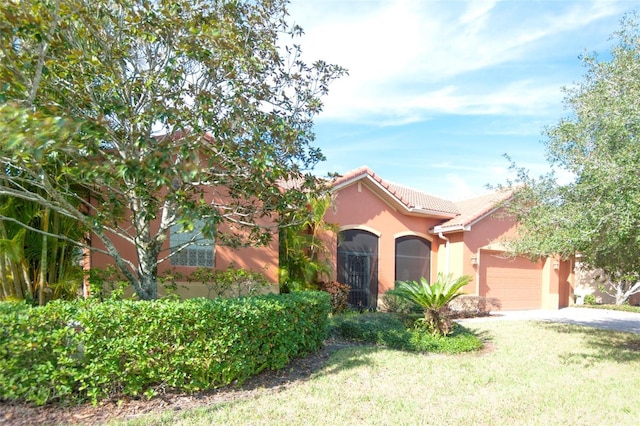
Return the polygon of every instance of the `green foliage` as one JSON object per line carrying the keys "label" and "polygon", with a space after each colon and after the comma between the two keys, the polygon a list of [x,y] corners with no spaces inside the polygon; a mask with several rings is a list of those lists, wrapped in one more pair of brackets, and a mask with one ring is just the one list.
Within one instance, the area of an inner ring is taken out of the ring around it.
{"label": "green foliage", "polygon": [[171,388],[190,392],[222,386],[235,381],[239,383],[263,370],[283,368],[291,358],[318,350],[326,336],[330,297],[321,291],[234,299],[191,299],[181,302],[163,299],[154,301],[107,301],[53,302],[44,307],[32,308],[24,304],[0,303],[0,384],[0,399],[32,402],[39,405],[55,401],[65,402],[90,400],[95,404],[99,399],[120,394],[152,397],[158,389]]}
{"label": "green foliage", "polygon": [[640,111],[638,107],[640,72],[640,27],[637,14],[633,13],[623,17],[620,30],[612,37],[616,45],[600,60],[596,54],[582,56],[586,72],[582,81],[564,90],[568,116],[546,130],[546,152],[552,168],[574,177],[569,184],[560,184],[554,173],[533,179],[527,170],[511,165],[517,172],[516,181],[508,184],[518,188],[512,200],[507,204],[508,210],[520,223],[518,237],[510,243],[514,252],[537,257],[557,255],[567,259],[577,253],[581,255],[580,262],[587,267],[602,270],[610,282],[608,293],[616,298],[616,303],[623,303],[631,294],[640,291],[640,213],[640,151]]}
{"label": "green foliage", "polygon": [[402,314],[421,313],[424,311],[419,305],[408,299],[395,294],[392,292],[387,291],[381,296],[382,302],[382,307],[381,305],[382,311]]}
{"label": "green foliage", "polygon": [[263,290],[269,288],[272,284],[262,273],[254,271],[248,271],[242,268],[238,268],[232,263],[224,270],[216,270],[205,268],[199,268],[186,277],[187,282],[200,282],[207,286],[208,290],[207,298],[218,297],[229,297],[252,296],[260,294]]}
{"label": "green foliage", "polygon": [[425,319],[425,327],[438,335],[448,335],[452,330],[452,325],[446,311],[447,305],[453,300],[462,294],[461,289],[471,281],[472,277],[465,275],[454,280],[452,274],[446,275],[439,273],[435,282],[431,284],[423,277],[420,282],[412,281],[397,281],[395,289],[387,291],[392,294],[411,301],[419,306],[424,310]]}
{"label": "green foliage", "polygon": [[109,265],[103,269],[99,268],[91,268],[89,272],[89,279],[90,295],[91,297],[102,301],[107,299],[116,300],[123,300],[125,290],[130,284],[125,280],[123,276],[116,267],[112,265]]}
{"label": "green foliage", "polygon": [[[36,203],[13,197],[0,196],[0,301],[8,297],[43,303],[48,300],[61,298],[68,300],[77,298],[82,285],[83,272],[78,263],[80,252],[79,243],[84,237],[84,230],[77,221],[56,212],[48,212]],[[44,231],[48,232],[48,236],[42,235]],[[2,179],[2,172],[0,172],[0,182]]]}
{"label": "green foliage", "polygon": [[[287,0],[192,1],[100,0],[35,0],[28,2],[1,2],[0,12],[0,161],[3,165],[0,195],[32,202],[80,222],[104,248],[141,299],[157,298],[157,265],[168,257],[160,255],[172,225],[181,224],[188,228],[197,220],[203,221],[203,230],[220,245],[266,244],[271,240],[274,213],[283,214],[306,203],[305,191],[314,189],[318,180],[310,171],[324,156],[313,144],[313,118],[320,112],[331,81],[345,74],[345,70],[320,60],[307,65],[295,40],[303,30],[288,22]],[[280,191],[281,182],[299,182],[298,190]],[[125,240],[131,245],[121,252],[115,242]]]}
{"label": "green foliage", "polygon": [[306,194],[306,204],[297,210],[293,210],[282,216],[280,221],[279,242],[279,277],[280,291],[284,293],[297,290],[317,289],[319,283],[331,276],[331,254],[327,244],[330,233],[337,233],[337,225],[325,222],[325,216],[332,203],[332,197],[325,184],[318,184],[314,190]]}
{"label": "green foliage", "polygon": [[628,312],[640,313],[640,306],[634,306],[624,303],[626,304],[614,305],[602,305],[604,304],[598,305],[577,305],[574,307],[589,308],[593,308],[613,310]]}
{"label": "green foliage", "polygon": [[398,349],[409,349],[410,333],[399,318],[393,315],[380,313],[365,313],[361,314],[335,317],[332,321],[332,326],[334,333],[343,338],[364,343],[376,344]]}
{"label": "green foliage", "polygon": [[597,303],[596,298],[594,295],[590,294],[584,296],[584,303],[588,305],[596,305]]}
{"label": "green foliage", "polygon": [[476,335],[460,325],[454,325],[452,332],[447,336],[436,336],[429,330],[425,330],[420,327],[408,327],[397,315],[390,313],[363,313],[365,314],[334,317],[331,322],[332,333],[340,337],[364,343],[380,345],[395,349],[417,352],[446,353],[461,353],[476,350],[482,348],[482,343]]}

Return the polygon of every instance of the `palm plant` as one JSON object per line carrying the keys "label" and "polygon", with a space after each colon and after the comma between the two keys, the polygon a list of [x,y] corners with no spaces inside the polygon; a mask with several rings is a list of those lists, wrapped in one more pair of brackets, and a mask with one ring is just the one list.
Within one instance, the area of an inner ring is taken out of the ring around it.
{"label": "palm plant", "polygon": [[[81,241],[84,235],[84,231],[77,222],[56,212],[41,208],[36,203],[15,198],[0,197],[0,299],[25,299],[43,305],[47,299],[56,298],[70,299],[75,297],[83,279],[82,270],[77,261],[77,245],[72,241]],[[56,238],[52,235],[64,235],[65,239]]]}
{"label": "palm plant", "polygon": [[452,274],[445,275],[439,272],[436,280],[433,284],[429,284],[425,277],[421,278],[420,282],[414,281],[397,281],[395,289],[388,292],[411,301],[423,308],[424,312],[424,320],[425,326],[435,334],[442,335],[450,334],[452,330],[452,323],[446,312],[449,303],[462,294],[461,289],[471,281],[472,277],[467,275],[454,279]]}
{"label": "palm plant", "polygon": [[305,208],[291,213],[283,218],[279,239],[279,279],[281,292],[316,288],[318,283],[331,276],[330,253],[326,243],[326,233],[337,233],[337,226],[325,221],[324,217],[331,205],[332,201],[330,194],[307,194],[307,203]]}

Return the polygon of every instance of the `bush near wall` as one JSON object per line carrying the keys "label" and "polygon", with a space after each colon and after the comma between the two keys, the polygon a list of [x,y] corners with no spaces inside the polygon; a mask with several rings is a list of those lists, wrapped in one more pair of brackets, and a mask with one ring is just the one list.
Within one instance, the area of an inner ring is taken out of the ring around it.
{"label": "bush near wall", "polygon": [[167,300],[148,301],[64,302],[57,301],[40,308],[33,308],[23,304],[0,303],[0,400],[28,401],[40,405],[52,402],[79,402],[89,399],[95,404],[99,399],[120,394],[152,396],[164,389],[195,391],[223,386],[235,381],[239,383],[263,370],[282,368],[293,358],[319,349],[326,336],[328,315],[330,310],[329,295],[321,291],[231,299],[191,299],[180,302]]}

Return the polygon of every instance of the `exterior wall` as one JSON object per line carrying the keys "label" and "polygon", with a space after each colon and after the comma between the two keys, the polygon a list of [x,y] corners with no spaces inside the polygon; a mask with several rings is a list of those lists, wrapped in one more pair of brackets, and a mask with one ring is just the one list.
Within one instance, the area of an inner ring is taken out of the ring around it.
{"label": "exterior wall", "polygon": [[558,292],[559,288],[557,271],[554,267],[555,259],[548,258],[544,261],[544,265],[542,273],[542,309],[557,309],[559,305],[559,296]]}
{"label": "exterior wall", "polygon": [[[475,280],[463,289],[468,294],[480,295],[480,278],[478,264],[480,257],[480,249],[493,247],[499,250],[503,240],[514,235],[516,231],[516,224],[513,219],[502,216],[500,209],[497,212],[473,224],[470,231],[456,233],[449,235],[450,240],[458,242],[463,238],[463,250],[452,250],[452,257],[451,261],[453,265],[459,265],[451,271],[456,275],[471,275]],[[540,284],[542,294],[541,309],[555,309],[568,306],[573,278],[572,263],[568,261],[559,261],[555,259],[549,258],[543,261],[542,279]],[[472,263],[473,256],[476,263]]]}
{"label": "exterior wall", "polygon": [[[235,267],[262,273],[273,285],[268,292],[278,292],[278,233],[273,221],[266,219],[260,222],[261,226],[272,228],[272,238],[269,244],[263,248],[254,246],[239,248],[227,247],[214,243],[214,270],[224,270],[234,263]],[[206,297],[208,293],[207,285],[185,282],[178,282],[178,294],[182,297]],[[137,265],[137,257],[134,245],[121,238],[114,236],[112,240],[119,253],[126,259]],[[168,273],[178,273],[185,277],[195,271],[198,267],[171,265],[169,258],[158,266],[158,276],[162,277]],[[113,258],[105,254],[93,251],[88,260],[88,268],[97,268],[102,269],[114,264]],[[104,244],[95,235],[91,235],[91,244],[94,248],[105,250]],[[159,258],[169,255],[170,242],[168,237],[164,244]],[[157,230],[159,226],[159,221],[152,224],[152,229]],[[160,284],[158,288],[159,295],[165,294]],[[207,202],[211,201],[212,195],[211,192],[208,196]],[[218,231],[225,232],[224,226]],[[128,293],[133,294],[132,289]]]}
{"label": "exterior wall", "polygon": [[[480,257],[480,249],[489,246],[500,243],[501,240],[515,232],[515,223],[511,218],[501,217],[499,211],[479,221],[471,226],[471,231],[461,232],[457,233],[462,240],[462,251],[455,261],[460,264],[460,275],[469,275],[475,278],[473,282],[466,286],[464,291],[469,294],[478,295],[480,290],[480,280],[478,266],[478,261]],[[475,265],[472,261],[472,257],[475,258]]]}
{"label": "exterior wall", "polygon": [[[429,234],[429,230],[443,221],[443,219],[408,216],[393,204],[372,192],[367,181],[357,181],[336,191],[333,209],[329,210],[325,216],[325,221],[338,225],[340,230],[361,229],[378,236],[378,296],[394,287],[395,273],[395,239],[401,236],[416,235],[425,238],[431,242],[431,282],[435,279],[439,272],[452,274],[456,277],[469,274],[474,280],[462,290],[467,294],[480,295],[480,273],[478,263],[481,251],[504,251],[501,241],[517,232],[515,220],[501,215],[500,211],[479,220],[470,226],[470,230],[446,233],[443,238],[434,234]],[[545,259],[536,267],[530,269],[536,273],[526,278],[532,285],[538,286],[534,304],[544,309],[557,309],[568,305],[573,286],[574,277],[571,262],[559,262],[553,259]],[[337,235],[327,235],[328,246],[331,252],[331,260],[334,272],[331,279],[336,279],[336,269]],[[505,276],[504,283],[508,283],[509,277]]]}
{"label": "exterior wall", "polygon": [[[356,182],[336,192],[333,208],[326,213],[325,220],[330,223],[338,224],[342,230],[349,229],[363,229],[378,235],[378,280],[379,296],[389,289],[394,288],[395,272],[395,238],[399,236],[412,235],[418,235],[430,241],[432,246],[431,269],[432,278],[437,273],[439,265],[433,260],[437,258],[433,252],[438,250],[438,237],[429,234],[429,229],[440,222],[439,220],[405,215],[373,193],[364,182]],[[331,243],[332,261],[334,266],[333,279],[336,279],[335,265],[336,261],[337,240],[335,236]]]}
{"label": "exterior wall", "polygon": [[573,259],[566,261],[560,261],[559,264],[558,277],[559,281],[558,286],[558,295],[559,293],[558,307],[562,308],[570,306],[573,302],[571,295],[575,284],[574,263]]}
{"label": "exterior wall", "polygon": [[[437,235],[434,236],[440,242],[440,247],[437,254],[438,262],[438,271],[444,274],[453,274],[455,278],[466,274],[462,260],[465,256],[465,247],[462,233],[453,233],[443,235],[449,240],[448,242]],[[471,284],[470,284],[464,288],[464,293],[469,293]]]}
{"label": "exterior wall", "polygon": [[[264,291],[278,293],[278,238],[277,233],[267,247],[249,247],[236,249],[217,245],[214,248],[214,270],[223,270],[233,263],[235,267],[262,273],[273,285]],[[178,281],[177,294],[182,298],[205,297],[209,296],[209,290],[205,284],[199,283],[189,283],[185,281]],[[171,265],[169,259],[158,266],[158,276],[162,277],[169,273],[178,273],[185,277],[194,272],[199,267],[179,266]],[[103,269],[114,263],[111,257],[101,253],[93,252],[89,262],[89,268],[96,268]],[[135,262],[136,257],[134,247],[122,240],[116,240],[116,247],[126,258]],[[102,248],[102,243],[94,236],[91,241],[93,246]],[[164,289],[159,283],[158,292],[160,296],[167,295]],[[168,255],[168,243],[161,255],[162,256]],[[133,290],[129,289],[125,294],[133,294]]]}

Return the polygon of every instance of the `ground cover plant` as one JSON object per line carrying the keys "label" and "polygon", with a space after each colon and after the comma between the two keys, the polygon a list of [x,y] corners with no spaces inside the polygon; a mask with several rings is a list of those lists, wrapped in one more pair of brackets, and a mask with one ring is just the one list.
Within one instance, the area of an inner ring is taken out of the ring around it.
{"label": "ground cover plant", "polygon": [[525,424],[566,425],[636,424],[640,414],[640,406],[637,402],[637,384],[640,380],[640,336],[564,324],[525,322],[488,321],[471,323],[468,327],[481,335],[490,346],[490,350],[452,356],[446,355],[431,356],[370,346],[349,347],[335,351],[324,367],[303,380],[254,392],[244,399],[237,399],[182,412],[172,410],[130,421],[128,425],[170,424],[177,425],[212,424],[446,424],[450,425]]}
{"label": "ground cover plant", "polygon": [[602,309],[622,311],[640,313],[640,306],[634,306],[626,304],[619,305],[605,304],[587,304],[583,305],[574,305],[574,307],[583,308]]}
{"label": "ground cover plant", "polygon": [[459,353],[477,350],[482,347],[482,343],[478,336],[466,328],[458,324],[454,326],[449,336],[435,335],[421,326],[415,326],[416,321],[421,319],[415,315],[377,312],[338,316],[331,319],[330,324],[331,334],[336,337],[363,343],[384,346],[390,348],[418,352],[443,353]]}

